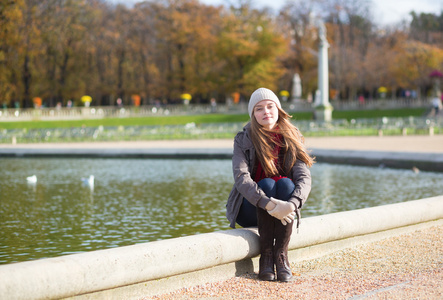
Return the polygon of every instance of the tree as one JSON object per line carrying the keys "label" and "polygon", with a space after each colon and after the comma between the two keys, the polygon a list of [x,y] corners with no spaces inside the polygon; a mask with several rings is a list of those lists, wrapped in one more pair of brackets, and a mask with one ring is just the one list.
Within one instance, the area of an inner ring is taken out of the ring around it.
{"label": "tree", "polygon": [[392,65],[392,71],[394,75],[399,81],[400,84],[404,86],[415,86],[425,95],[431,88],[431,83],[428,75],[434,70],[440,68],[443,64],[443,50],[439,47],[434,46],[415,41],[407,41],[401,46],[402,51],[397,55],[396,59]]}
{"label": "tree", "polygon": [[349,100],[355,99],[357,95],[357,90],[364,90],[367,76],[364,66],[365,61],[370,42],[374,38],[372,22],[370,22],[369,2],[366,0],[330,0],[328,3],[330,8],[327,20],[331,23],[331,58],[332,74],[331,78],[333,87],[337,90],[341,91],[342,96],[347,96]]}
{"label": "tree", "polygon": [[12,99],[16,97],[18,93],[18,84],[15,79],[17,75],[14,68],[17,63],[16,49],[20,43],[20,38],[19,25],[23,20],[23,14],[24,0],[14,1],[4,0],[0,0],[0,96],[0,104],[5,105],[9,105]]}
{"label": "tree", "polygon": [[36,60],[36,67],[39,73],[38,80],[34,86],[34,92],[42,96],[46,99],[49,106],[53,106],[57,103],[62,103],[68,99],[76,98],[78,99],[85,94],[87,86],[91,80],[90,74],[91,56],[90,30],[92,30],[90,23],[94,16],[90,4],[86,1],[75,1],[47,0],[39,7],[40,13],[42,46],[40,58]]}
{"label": "tree", "polygon": [[430,44],[443,43],[443,10],[440,17],[431,13],[422,13],[418,14],[413,11],[409,14],[413,17],[410,26],[410,38],[426,43]]}
{"label": "tree", "polygon": [[283,85],[284,89],[292,90],[292,82],[293,76],[297,73],[301,76],[302,80],[303,89],[305,96],[309,93],[315,92],[317,88],[318,41],[318,29],[313,18],[317,5],[321,4],[321,1],[292,1],[285,6],[280,13],[283,18],[281,32],[288,32],[286,39],[289,40],[289,49],[282,58],[286,72],[284,76]]}
{"label": "tree", "polygon": [[274,21],[267,15],[266,11],[262,11],[251,9],[249,2],[245,1],[238,8],[232,7],[230,13],[225,17],[217,48],[217,53],[223,64],[221,67],[220,75],[222,80],[221,84],[225,91],[230,93],[234,92],[238,92],[243,95],[250,95],[257,87],[264,86],[276,90],[279,77],[283,74],[283,69],[278,59],[286,48],[286,43],[282,34],[278,32]]}
{"label": "tree", "polygon": [[[382,86],[389,87],[394,92],[399,88],[403,86],[399,80],[398,81],[393,71],[393,64],[402,54],[403,46],[407,39],[407,35],[401,31],[394,30],[393,32],[387,32],[376,35],[373,40],[368,46],[367,53],[363,66],[367,73],[365,84],[365,88],[368,92],[367,96],[377,96],[377,89]],[[394,98],[395,93],[391,94]]]}
{"label": "tree", "polygon": [[41,38],[39,19],[39,1],[32,0],[24,1],[21,10],[21,22],[14,25],[19,38],[16,44],[14,44],[13,53],[11,51],[10,56],[14,64],[10,66],[14,69],[10,70],[12,73],[12,84],[17,87],[15,95],[15,102],[18,103],[22,102],[24,107],[32,107],[31,96],[31,86],[33,77],[33,73],[35,73],[34,64],[34,60],[40,52]]}
{"label": "tree", "polygon": [[156,64],[156,51],[157,41],[155,29],[156,23],[156,19],[149,16],[156,16],[156,5],[150,2],[143,2],[136,5],[132,14],[131,27],[129,32],[128,41],[131,54],[131,59],[133,67],[133,71],[128,82],[130,85],[129,92],[133,94],[139,94],[145,99],[145,103],[152,103],[152,100],[160,95],[159,90],[158,78],[160,77],[161,73]]}
{"label": "tree", "polygon": [[160,93],[170,99],[179,99],[180,94],[188,93],[198,96],[193,98],[199,101],[200,97],[207,98],[211,92],[217,89],[217,82],[216,77],[218,64],[215,49],[221,21],[221,8],[203,5],[194,0],[180,0],[176,1],[167,1],[164,6],[158,6],[155,13],[156,19],[156,67],[162,71],[159,84],[162,88]]}

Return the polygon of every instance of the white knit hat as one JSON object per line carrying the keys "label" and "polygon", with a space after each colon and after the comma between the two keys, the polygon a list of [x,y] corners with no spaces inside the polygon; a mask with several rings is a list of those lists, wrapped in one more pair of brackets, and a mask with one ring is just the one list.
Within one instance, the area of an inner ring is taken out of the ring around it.
{"label": "white knit hat", "polygon": [[248,113],[251,118],[252,114],[254,108],[256,104],[263,100],[270,100],[274,102],[277,106],[279,108],[281,108],[281,104],[278,98],[275,94],[275,93],[270,90],[266,88],[259,88],[253,92],[250,98],[248,106]]}

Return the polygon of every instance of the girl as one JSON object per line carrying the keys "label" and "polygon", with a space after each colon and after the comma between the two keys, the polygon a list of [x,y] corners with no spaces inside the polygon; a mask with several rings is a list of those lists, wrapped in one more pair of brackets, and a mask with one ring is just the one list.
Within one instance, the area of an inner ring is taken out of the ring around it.
{"label": "girl", "polygon": [[235,229],[235,222],[244,227],[258,226],[260,247],[259,278],[263,280],[273,281],[275,279],[274,266],[276,266],[277,280],[285,282],[293,279],[287,255],[294,217],[297,216],[297,229],[300,221],[300,210],[311,190],[311,176],[308,167],[312,166],[314,160],[307,152],[303,143],[304,139],[299,130],[289,122],[290,117],[281,107],[279,99],[271,90],[264,88],[259,88],[251,95],[248,110],[251,120],[235,138],[232,164],[235,183],[228,199],[227,208],[227,217],[230,222],[230,226]]}

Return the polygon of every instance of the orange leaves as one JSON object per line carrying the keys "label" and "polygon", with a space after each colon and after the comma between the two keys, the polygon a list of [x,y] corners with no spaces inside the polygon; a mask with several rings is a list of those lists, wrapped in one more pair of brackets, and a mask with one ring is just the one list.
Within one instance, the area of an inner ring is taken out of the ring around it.
{"label": "orange leaves", "polygon": [[[8,102],[23,99],[24,91],[29,91],[31,99],[39,94],[45,102],[48,98],[80,100],[81,95],[90,93],[94,100],[123,98],[128,104],[132,95],[142,95],[141,104],[147,99],[165,99],[178,102],[182,93],[188,92],[193,95],[193,101],[208,100],[214,95],[227,96],[237,91],[246,96],[258,86],[266,86],[278,90],[290,90],[294,72],[299,73],[302,78],[304,97],[317,89],[317,69],[318,29],[311,19],[313,1],[290,2],[277,16],[268,11],[256,9],[247,2],[229,7],[205,5],[196,0],[142,1],[133,6],[111,5],[105,1],[76,0],[64,1],[42,0],[19,0],[0,2],[0,95]],[[370,90],[383,85],[389,87],[424,84],[430,69],[442,70],[443,56],[439,47],[413,41],[404,29],[375,31],[370,19],[358,14],[360,1],[354,1],[350,10],[346,10],[346,19],[336,12],[344,9],[322,7],[327,25],[327,37],[330,44],[330,85],[342,95],[344,91],[360,88]],[[23,80],[24,68],[27,73],[27,82]],[[436,40],[435,33],[428,37]]]}
{"label": "orange leaves", "polygon": [[434,69],[439,69],[443,64],[443,50],[437,46],[426,44],[416,41],[406,41],[402,46],[400,51],[398,51],[394,59],[391,70],[399,80],[400,83],[404,85],[411,85],[413,84],[418,85],[429,80],[427,75]]}

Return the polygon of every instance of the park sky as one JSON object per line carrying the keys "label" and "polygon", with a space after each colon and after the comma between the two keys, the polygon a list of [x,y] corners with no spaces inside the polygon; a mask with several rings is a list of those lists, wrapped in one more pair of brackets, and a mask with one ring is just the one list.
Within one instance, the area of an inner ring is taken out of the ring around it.
{"label": "park sky", "polygon": [[[428,13],[439,14],[443,9],[443,0],[367,0],[371,3],[372,13],[375,23],[382,25],[394,25],[404,20],[410,21],[409,12],[414,11],[417,13]],[[254,7],[261,8],[268,7],[277,12],[289,1],[287,0],[275,0],[271,1],[267,0],[252,0],[252,4]],[[210,5],[229,5],[229,3],[236,3],[236,0],[200,0],[200,2]],[[115,3],[124,3],[127,5],[131,5],[143,1],[137,0],[108,0],[108,2]]]}

